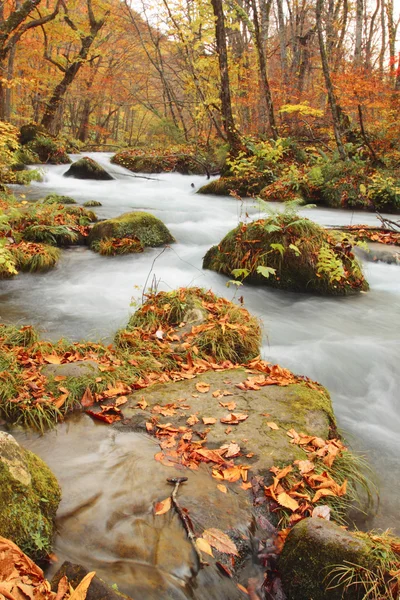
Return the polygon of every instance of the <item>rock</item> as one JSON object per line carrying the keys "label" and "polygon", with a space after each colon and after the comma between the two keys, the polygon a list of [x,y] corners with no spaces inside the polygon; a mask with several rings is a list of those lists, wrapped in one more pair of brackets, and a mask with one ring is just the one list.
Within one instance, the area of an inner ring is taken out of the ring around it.
{"label": "rock", "polygon": [[354,253],[361,258],[367,261],[374,262],[384,262],[388,264],[400,264],[400,248],[399,246],[369,242],[368,245],[368,249],[357,247],[354,248]]}
{"label": "rock", "polygon": [[0,535],[11,540],[20,547],[22,551],[36,561],[45,558],[51,549],[54,526],[54,519],[61,495],[59,486],[56,479],[46,464],[34,454],[22,448],[10,434],[0,431]]}
{"label": "rock", "polygon": [[63,177],[71,177],[79,179],[108,180],[112,180],[114,179],[104,168],[91,158],[87,157],[83,157],[77,161],[72,164],[68,170],[64,173]]}
{"label": "rock", "polygon": [[60,195],[59,195],[55,193],[47,195],[43,200],[43,204],[77,204],[76,200],[70,196]]}
{"label": "rock", "polygon": [[63,376],[68,377],[74,377],[91,376],[97,374],[99,371],[99,364],[93,360],[82,360],[69,363],[59,364],[48,364],[42,368],[42,373],[47,377]]}
{"label": "rock", "polygon": [[51,136],[45,129],[38,125],[32,123],[27,125],[22,126],[20,132],[20,142],[24,147],[24,154],[26,158],[25,164],[30,164],[38,160],[42,163],[59,164],[67,164],[71,162],[66,150],[64,143]]}
{"label": "rock", "polygon": [[32,141],[39,136],[44,136],[48,135],[47,131],[39,125],[33,123],[28,124],[24,125],[20,128],[20,134],[19,139],[22,146]]}
{"label": "rock", "polygon": [[367,567],[371,567],[372,560],[371,553],[371,544],[365,539],[358,538],[353,534],[333,523],[320,518],[307,518],[295,525],[287,538],[280,558],[279,567],[285,592],[289,600],[360,600],[364,595],[354,585],[345,590],[343,585],[329,588],[330,574],[336,566],[350,563]]}
{"label": "rock", "polygon": [[90,200],[83,203],[84,208],[85,207],[97,207],[102,206],[102,203],[98,201],[92,200]]}
{"label": "rock", "polygon": [[229,196],[231,192],[234,192],[240,196],[245,197],[253,196],[260,193],[263,188],[272,181],[272,174],[266,173],[251,176],[237,176],[221,177],[212,181],[199,189],[197,193],[204,194],[222,195]]}
{"label": "rock", "polygon": [[141,242],[143,246],[155,247],[174,242],[175,240],[165,225],[157,217],[145,212],[138,211],[124,214],[116,218],[98,222],[94,226],[90,232],[88,240],[89,245],[98,240],[106,238],[137,238]]}
{"label": "rock", "polygon": [[177,172],[183,174],[208,174],[211,169],[215,166],[205,159],[198,158],[192,154],[175,153],[171,151],[166,153],[148,154],[138,150],[122,150],[112,157],[111,162],[126,168],[133,172],[151,173],[172,172]]}
{"label": "rock", "polygon": [[292,291],[336,296],[356,293],[368,290],[369,286],[362,273],[361,268],[350,249],[331,237],[329,232],[317,224],[291,211],[287,211],[273,215],[266,219],[262,219],[246,224],[242,223],[227,234],[218,246],[213,246],[206,254],[203,261],[203,268],[213,270],[249,283],[254,283]]}
{"label": "rock", "polygon": [[[169,422],[175,427],[184,426],[189,415],[198,414],[199,422],[192,429],[201,433],[206,429],[211,429],[207,435],[207,446],[212,448],[221,446],[231,439],[237,440],[243,454],[254,453],[254,456],[246,461],[251,467],[251,474],[266,473],[273,465],[290,463],[297,459],[304,459],[305,455],[299,446],[291,444],[287,432],[291,427],[297,431],[327,439],[334,421],[331,403],[328,393],[322,387],[320,391],[309,388],[304,382],[281,387],[277,385],[265,386],[258,390],[241,390],[235,386],[246,379],[248,375],[243,368],[219,372],[207,372],[192,380],[173,383],[156,385],[133,394],[123,408],[124,415],[127,420],[131,418],[133,427],[145,430],[145,423],[151,419],[150,410],[155,405],[175,404],[177,398],[185,399],[191,410],[181,411],[167,418],[160,417],[160,423]],[[248,414],[248,418],[233,427],[230,436],[225,433],[228,425],[219,421],[230,412],[219,403],[233,402],[237,405],[233,412]],[[209,392],[199,394],[196,385],[199,381],[210,384]],[[202,417],[213,417],[218,421],[210,427],[203,424]],[[211,394],[217,390],[223,390],[231,395],[216,398]],[[142,396],[148,404],[144,412],[137,405]],[[267,423],[272,421],[278,426],[279,430],[272,430]]]}
{"label": "rock", "polygon": [[[129,599],[129,597],[112,588],[105,583],[102,579],[95,575],[90,584],[86,595],[85,600],[114,600]],[[63,576],[67,576],[69,582],[72,586],[75,589],[86,575],[90,572],[80,565],[74,564],[66,560],[51,580],[52,591],[57,592],[59,581]]]}

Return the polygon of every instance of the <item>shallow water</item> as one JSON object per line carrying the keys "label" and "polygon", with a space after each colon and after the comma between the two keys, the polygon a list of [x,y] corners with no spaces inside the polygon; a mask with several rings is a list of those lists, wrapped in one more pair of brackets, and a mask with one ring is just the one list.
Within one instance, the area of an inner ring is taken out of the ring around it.
{"label": "shallow water", "polygon": [[[381,500],[376,516],[368,525],[396,528],[400,508],[400,468],[398,462],[400,450],[400,408],[398,368],[400,356],[399,324],[400,320],[400,266],[366,262],[364,266],[372,291],[357,297],[328,299],[244,285],[239,292],[226,287],[227,277],[201,269],[202,258],[209,247],[217,242],[245,216],[260,214],[252,202],[239,202],[231,198],[196,195],[194,191],[207,181],[204,177],[163,174],[145,178],[135,177],[125,169],[109,164],[109,154],[92,154],[117,178],[113,181],[95,182],[61,178],[67,166],[45,167],[45,182],[31,185],[27,197],[40,197],[52,192],[71,195],[80,203],[90,199],[100,200],[103,206],[95,210],[100,218],[116,216],[126,211],[144,209],[162,219],[178,241],[168,249],[150,249],[139,255],[108,258],[97,255],[85,248],[76,248],[65,251],[58,267],[45,275],[22,275],[14,280],[0,283],[0,320],[38,325],[46,337],[56,338],[66,336],[72,339],[111,339],[117,328],[125,324],[134,307],[129,304],[140,300],[144,287],[148,287],[155,277],[159,291],[194,285],[208,288],[230,299],[242,295],[247,308],[262,319],[265,330],[263,357],[319,381],[329,388],[339,424],[356,450],[364,452],[376,474]],[[324,209],[310,209],[305,214],[323,225],[372,224],[376,222],[374,214]],[[35,450],[48,462],[58,438],[51,434],[38,443],[28,436],[25,441],[39,447]]]}

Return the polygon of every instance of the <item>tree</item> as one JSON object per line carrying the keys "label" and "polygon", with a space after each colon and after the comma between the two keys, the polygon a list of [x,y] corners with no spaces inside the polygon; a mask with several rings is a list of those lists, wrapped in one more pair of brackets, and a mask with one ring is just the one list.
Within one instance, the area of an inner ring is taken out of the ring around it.
{"label": "tree", "polygon": [[70,18],[66,4],[63,4],[65,13],[64,19],[67,24],[78,36],[80,40],[80,49],[75,55],[72,60],[66,59],[66,64],[62,64],[59,60],[52,58],[48,52],[47,37],[45,33],[45,58],[60,70],[63,74],[62,80],[57,85],[54,89],[50,98],[46,105],[45,111],[41,123],[42,126],[53,133],[58,133],[60,126],[60,121],[56,122],[58,110],[67,90],[74,80],[82,66],[88,59],[90,49],[97,35],[103,26],[109,13],[107,10],[102,17],[96,20],[92,6],[92,0],[86,0],[87,8],[87,18],[89,27],[89,31],[86,33],[80,29],[74,21]]}
{"label": "tree", "polygon": [[[11,80],[13,72],[13,63],[16,45],[24,34],[31,29],[42,26],[55,18],[59,11],[62,0],[57,0],[53,11],[45,15],[28,20],[36,10],[43,0],[16,0],[15,9],[9,7],[9,12],[7,17],[5,17],[5,2],[1,1],[0,6],[0,120],[8,120],[10,115],[9,95],[7,95],[3,80]],[[10,55],[11,59],[7,64],[6,60]]]}

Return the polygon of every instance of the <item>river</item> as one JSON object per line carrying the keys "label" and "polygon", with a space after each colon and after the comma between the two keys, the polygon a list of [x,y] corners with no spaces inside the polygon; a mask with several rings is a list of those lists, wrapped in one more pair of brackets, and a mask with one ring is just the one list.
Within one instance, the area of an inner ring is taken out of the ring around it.
{"label": "river", "polygon": [[[28,198],[39,198],[51,192],[73,196],[80,204],[88,200],[100,200],[102,207],[94,209],[100,218],[112,217],[128,211],[143,210],[153,213],[167,225],[178,242],[166,250],[149,248],[143,254],[109,258],[100,256],[85,248],[79,247],[65,250],[57,268],[45,274],[20,276],[0,284],[0,320],[8,322],[33,324],[39,327],[44,337],[55,339],[64,336],[74,340],[85,338],[111,340],[115,331],[126,322],[136,303],[140,301],[144,288],[155,282],[158,290],[169,290],[181,286],[200,286],[231,299],[243,295],[246,308],[261,319],[264,325],[263,358],[319,381],[329,389],[340,428],[355,450],[365,454],[373,470],[381,500],[374,516],[367,526],[400,528],[397,520],[400,510],[400,404],[398,366],[400,362],[400,266],[367,262],[363,266],[372,290],[356,297],[330,299],[245,285],[239,291],[226,285],[228,278],[202,269],[202,258],[209,247],[215,244],[247,214],[252,218],[261,212],[253,201],[239,202],[233,198],[196,195],[195,191],[206,182],[205,177],[168,174],[137,177],[125,169],[109,163],[109,153],[92,153],[93,157],[112,173],[116,180],[101,182],[76,180],[61,177],[67,166],[45,166],[45,181],[15,191],[26,193]],[[68,428],[64,426],[58,435],[50,434],[41,439],[32,434],[17,434],[18,438],[42,456],[62,480],[62,453]],[[376,224],[375,215],[367,213],[315,208],[304,210],[305,215],[323,225]],[[50,459],[54,451],[58,461]]]}

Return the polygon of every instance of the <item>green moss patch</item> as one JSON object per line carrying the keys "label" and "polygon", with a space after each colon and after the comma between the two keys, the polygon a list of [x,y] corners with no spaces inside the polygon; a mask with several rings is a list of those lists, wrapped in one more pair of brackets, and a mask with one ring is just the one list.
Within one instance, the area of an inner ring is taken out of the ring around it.
{"label": "green moss patch", "polygon": [[103,221],[96,223],[90,232],[89,239],[89,244],[92,246],[93,242],[107,238],[120,239],[125,238],[138,239],[144,247],[155,247],[175,242],[173,237],[165,225],[157,218],[150,214],[145,212],[138,211],[136,212],[126,213],[116,218]]}
{"label": "green moss patch", "polygon": [[271,182],[271,174],[262,174],[239,176],[220,177],[220,178],[212,181],[199,189],[197,193],[204,194],[222,195],[226,196],[234,194],[243,197],[250,197],[259,194],[264,187]]}
{"label": "green moss patch", "polygon": [[61,496],[60,489],[56,479],[47,466],[41,459],[32,453],[21,448],[12,437],[2,433],[3,438],[0,443],[1,447],[0,474],[0,535],[10,539],[20,547],[22,551],[36,561],[44,559],[50,553],[54,529],[54,519]]}
{"label": "green moss patch", "polygon": [[79,179],[108,180],[113,180],[113,178],[104,168],[91,158],[87,157],[82,157],[82,158],[74,162],[64,174],[63,177],[71,177]]}
{"label": "green moss patch", "polygon": [[207,174],[216,166],[206,158],[195,154],[191,151],[183,147],[178,149],[156,149],[152,152],[148,152],[136,149],[123,150],[112,157],[111,162],[126,168],[133,172],[153,173],[170,172],[175,172],[183,174]]}
{"label": "green moss patch", "polygon": [[203,268],[209,269],[247,281],[287,290],[329,295],[341,295],[368,290],[368,285],[361,271],[360,265],[346,244],[341,244],[331,237],[329,232],[310,220],[303,218],[289,210],[248,224],[241,224],[225,236],[218,246],[212,247],[204,257]]}
{"label": "green moss patch", "polygon": [[71,197],[62,195],[59,195],[54,193],[48,195],[43,199],[43,203],[46,204],[76,204],[76,200]]}

